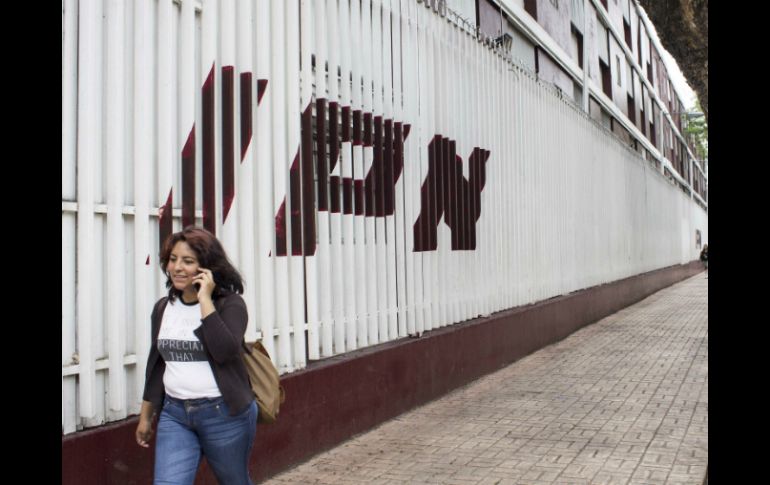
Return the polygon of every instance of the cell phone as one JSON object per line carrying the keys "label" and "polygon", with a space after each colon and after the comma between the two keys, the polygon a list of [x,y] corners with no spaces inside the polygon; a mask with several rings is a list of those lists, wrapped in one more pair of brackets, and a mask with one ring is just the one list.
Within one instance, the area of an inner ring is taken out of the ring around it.
{"label": "cell phone", "polygon": [[[200,283],[196,283],[198,282],[194,283],[193,282],[193,286],[196,291],[200,291]],[[198,274],[200,274],[204,272],[198,269]]]}

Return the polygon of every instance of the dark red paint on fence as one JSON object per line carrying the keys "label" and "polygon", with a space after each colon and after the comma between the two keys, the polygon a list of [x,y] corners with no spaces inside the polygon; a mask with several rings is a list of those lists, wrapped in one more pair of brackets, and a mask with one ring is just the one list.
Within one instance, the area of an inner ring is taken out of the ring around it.
{"label": "dark red paint on fence", "polygon": [[259,79],[257,83],[258,91],[258,98],[257,103],[260,104],[263,96],[266,90],[268,84],[268,80],[266,79]]}
{"label": "dark red paint on fence", "polygon": [[[353,113],[353,145],[362,145],[363,143],[362,111],[356,109]],[[361,176],[361,173],[356,175]]]}
{"label": "dark red paint on fence", "polygon": [[181,156],[182,160],[182,222],[183,226],[193,225],[195,216],[195,124],[193,126],[184,145]]}
{"label": "dark red paint on fence", "polygon": [[223,66],[222,71],[222,178],[222,194],[223,198],[222,215],[223,221],[227,219],[235,194],[235,163],[234,128],[235,122],[234,117],[235,113],[234,108],[234,70],[233,66]]}
{"label": "dark red paint on fence", "polygon": [[[290,198],[291,203],[289,216],[290,220],[291,235],[292,255],[297,256],[302,255],[301,216],[301,188],[300,161],[299,163],[300,154],[299,149],[295,156],[289,172]],[[284,199],[275,218],[276,228],[276,256],[287,256],[287,243],[288,237],[286,219],[286,199]]]}
{"label": "dark red paint on fence", "polygon": [[372,120],[373,116],[372,113],[363,113],[363,136],[362,138],[363,142],[363,146],[368,147],[372,146],[373,142],[372,133]]}
{"label": "dark red paint on fence", "polygon": [[252,137],[252,127],[253,123],[251,106],[252,102],[252,73],[245,72],[240,74],[240,101],[241,153],[241,163],[244,158]]}
{"label": "dark red paint on fence", "polygon": [[300,150],[298,149],[293,161],[289,174],[291,201],[291,205],[290,209],[291,215],[291,233],[292,255],[297,256],[302,255],[302,242],[301,233],[302,229],[301,208],[301,185],[300,162]]}
{"label": "dark red paint on fence", "polygon": [[202,89],[202,159],[203,211],[203,224],[205,228],[215,234],[215,120],[214,64],[211,69]]}
{"label": "dark red paint on fence", "polygon": [[284,199],[280,206],[277,214],[275,218],[276,249],[276,256],[287,256],[287,240],[286,215],[286,199]]}
{"label": "dark red paint on fence", "polygon": [[381,217],[385,216],[384,209],[384,169],[383,164],[384,154],[382,117],[377,115],[374,119],[374,155],[372,168],[366,178],[365,185],[372,184],[374,192],[374,216]]}
{"label": "dark red paint on fence", "polygon": [[168,237],[172,234],[173,227],[172,222],[173,222],[172,213],[172,201],[173,189],[170,189],[166,202],[159,210],[159,252],[163,250],[163,245]]}
{"label": "dark red paint on fence", "polygon": [[329,123],[329,137],[330,149],[329,174],[333,173],[337,163],[340,153],[339,130],[339,116],[338,118],[339,107],[336,102],[331,102],[329,112],[330,112]]}
{"label": "dark red paint on fence", "polygon": [[364,180],[354,180],[354,205],[355,203],[354,212],[355,215],[365,215],[364,200]]}
{"label": "dark red paint on fence", "polygon": [[343,195],[343,214],[353,214],[354,210],[353,205],[353,179],[346,177],[342,179]]}
{"label": "dark red paint on fence", "polygon": [[341,135],[341,142],[351,142],[351,109],[348,105],[342,108]]}
{"label": "dark red paint on fence", "polygon": [[331,213],[340,213],[340,176],[332,176],[329,178],[330,184],[330,203]]}
{"label": "dark red paint on fence", "polygon": [[456,153],[455,142],[436,134],[428,147],[429,161],[428,173],[421,190],[421,212],[413,227],[414,243],[414,251],[431,251],[437,249],[437,227],[442,216],[452,232],[452,250],[474,250],[476,246],[476,223],[480,215],[480,195],[485,185],[485,165],[490,155],[489,151],[475,147],[469,159],[469,180],[462,175],[462,160]]}
{"label": "dark red paint on fence", "polygon": [[315,254],[316,247],[315,204],[315,186],[313,164],[312,107],[312,103],[309,103],[302,115],[301,126],[301,148],[302,152],[301,163],[302,207],[302,225],[301,232],[292,232],[292,239],[299,238],[301,233],[303,245],[300,249],[304,248],[304,254],[309,255]]}
{"label": "dark red paint on fence", "polygon": [[395,208],[395,187],[396,183],[394,177],[393,159],[394,141],[393,124],[392,120],[388,119],[384,121],[384,152],[382,185],[383,189],[383,207],[384,215],[389,216],[394,214]]}
{"label": "dark red paint on fence", "polygon": [[[203,226],[215,233],[215,209],[216,205],[215,184],[216,164],[215,145],[215,97],[214,64],[211,69],[201,89],[202,101],[202,150]],[[234,132],[235,128],[234,71],[233,66],[223,66],[222,71],[222,182],[222,218],[226,221],[235,196],[235,149]],[[195,125],[194,123],[182,152],[182,226],[195,224],[196,160],[196,146]],[[245,72],[240,74],[240,150],[242,163],[253,136],[252,95],[253,97],[252,73]],[[268,82],[264,79],[257,80],[258,104],[260,103]]]}
{"label": "dark red paint on fence", "polygon": [[[326,99],[321,98],[316,101],[316,140],[317,162],[318,190],[318,211],[328,211],[328,168],[326,156],[327,152],[326,147],[327,143],[326,130],[327,125],[326,120]],[[331,103],[330,110],[331,114],[331,104],[336,107],[336,103]]]}

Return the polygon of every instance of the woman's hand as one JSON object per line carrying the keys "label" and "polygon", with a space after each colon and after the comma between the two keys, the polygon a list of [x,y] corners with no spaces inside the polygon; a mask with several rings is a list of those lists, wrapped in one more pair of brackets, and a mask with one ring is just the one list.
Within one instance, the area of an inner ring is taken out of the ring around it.
{"label": "woman's hand", "polygon": [[212,293],[216,286],[211,270],[205,268],[199,267],[199,272],[192,280],[193,284],[197,286],[198,289],[197,294],[199,301],[203,298],[211,299]]}
{"label": "woman's hand", "polygon": [[212,299],[212,293],[216,286],[211,270],[205,268],[199,267],[199,273],[192,280],[195,285],[197,285],[198,289],[197,297],[200,304],[201,314],[201,319],[205,318],[215,311]]}
{"label": "woman's hand", "polygon": [[140,417],[139,423],[135,432],[137,444],[140,446],[147,448],[149,447],[149,442],[152,437],[153,433],[152,426],[152,421]]}

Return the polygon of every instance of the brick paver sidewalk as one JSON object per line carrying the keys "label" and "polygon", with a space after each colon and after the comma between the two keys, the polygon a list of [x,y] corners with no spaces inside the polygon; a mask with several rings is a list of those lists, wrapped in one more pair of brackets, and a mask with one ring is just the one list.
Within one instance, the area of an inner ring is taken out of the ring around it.
{"label": "brick paver sidewalk", "polygon": [[266,482],[270,484],[464,484],[497,485],[522,484],[680,484],[701,485],[708,462],[708,279],[701,273],[579,331],[562,340],[428,404],[400,416]]}

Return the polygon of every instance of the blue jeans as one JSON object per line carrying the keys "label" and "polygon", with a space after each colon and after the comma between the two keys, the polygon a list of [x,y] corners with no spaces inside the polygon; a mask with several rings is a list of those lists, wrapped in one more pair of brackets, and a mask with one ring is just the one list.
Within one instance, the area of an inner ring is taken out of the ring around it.
{"label": "blue jeans", "polygon": [[175,399],[167,395],[158,421],[155,455],[154,485],[193,485],[201,455],[204,454],[220,485],[252,485],[248,473],[248,458],[255,438],[258,412],[256,401],[252,402],[243,412],[235,416],[230,416],[228,407],[223,398],[184,400]]}

